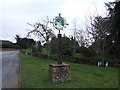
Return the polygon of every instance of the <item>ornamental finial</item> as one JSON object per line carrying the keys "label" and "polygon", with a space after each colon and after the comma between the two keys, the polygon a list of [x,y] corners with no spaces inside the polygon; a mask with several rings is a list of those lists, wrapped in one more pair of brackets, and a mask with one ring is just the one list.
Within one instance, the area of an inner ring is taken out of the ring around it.
{"label": "ornamental finial", "polygon": [[61,17],[61,13],[59,13],[59,17]]}

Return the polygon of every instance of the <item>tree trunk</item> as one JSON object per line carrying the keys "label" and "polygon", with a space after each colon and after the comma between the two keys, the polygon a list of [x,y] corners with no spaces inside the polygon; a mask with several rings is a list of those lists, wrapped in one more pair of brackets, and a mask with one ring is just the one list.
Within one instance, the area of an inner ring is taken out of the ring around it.
{"label": "tree trunk", "polygon": [[49,60],[50,58],[50,50],[49,41],[47,41],[47,56]]}

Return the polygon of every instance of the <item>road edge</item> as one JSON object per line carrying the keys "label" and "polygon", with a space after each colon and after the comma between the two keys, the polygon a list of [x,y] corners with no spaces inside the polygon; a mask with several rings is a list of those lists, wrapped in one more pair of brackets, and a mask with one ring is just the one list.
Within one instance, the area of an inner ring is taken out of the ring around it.
{"label": "road edge", "polygon": [[21,76],[21,59],[19,53],[20,55],[20,51],[18,54],[19,60],[19,79],[18,88],[21,88],[22,83]]}

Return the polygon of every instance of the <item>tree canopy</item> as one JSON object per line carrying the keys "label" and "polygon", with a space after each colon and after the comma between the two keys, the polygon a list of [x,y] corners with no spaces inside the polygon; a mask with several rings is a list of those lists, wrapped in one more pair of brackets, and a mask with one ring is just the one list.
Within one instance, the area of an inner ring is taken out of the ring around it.
{"label": "tree canopy", "polygon": [[15,38],[16,40],[16,44],[20,46],[20,48],[24,49],[31,48],[35,45],[35,41],[33,39],[23,38],[22,38],[18,35],[17,34]]}

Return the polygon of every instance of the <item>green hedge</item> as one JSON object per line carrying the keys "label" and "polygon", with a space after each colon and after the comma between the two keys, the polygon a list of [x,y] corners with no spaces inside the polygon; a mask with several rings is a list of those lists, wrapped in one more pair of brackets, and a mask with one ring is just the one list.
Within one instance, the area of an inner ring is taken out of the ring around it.
{"label": "green hedge", "polygon": [[[61,57],[63,62],[66,61],[74,63],[83,64],[93,65],[97,65],[98,61],[101,61],[103,59],[99,58],[84,58],[86,57],[82,58],[84,57],[79,58],[81,57],[76,57],[70,56],[62,55],[62,57]],[[119,67],[120,65],[120,60],[114,59],[104,59],[104,61],[109,63],[109,66],[115,66]],[[47,55],[46,55],[42,53],[36,52],[32,52],[32,55],[37,57],[44,58],[48,58]],[[51,54],[50,58],[54,60],[57,60],[58,59],[58,55],[56,54]],[[21,51],[24,53],[25,53],[25,51]],[[29,55],[30,55],[30,54],[29,53]]]}
{"label": "green hedge", "polygon": [[2,44],[2,48],[12,48],[19,49],[20,47],[18,45],[10,44]]}

